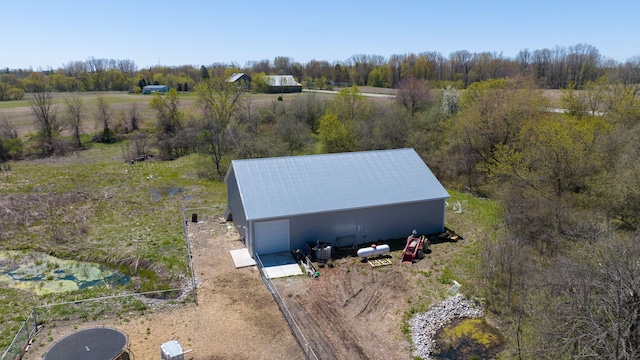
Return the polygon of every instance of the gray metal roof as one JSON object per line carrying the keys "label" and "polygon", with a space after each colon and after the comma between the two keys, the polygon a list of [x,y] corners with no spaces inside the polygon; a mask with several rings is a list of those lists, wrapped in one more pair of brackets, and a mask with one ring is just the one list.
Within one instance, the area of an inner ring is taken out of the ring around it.
{"label": "gray metal roof", "polygon": [[239,79],[243,77],[246,74],[242,73],[234,73],[225,81],[230,82],[235,82]]}
{"label": "gray metal roof", "polygon": [[166,85],[147,85],[142,88],[144,89],[162,89],[167,88],[170,86]]}
{"label": "gray metal roof", "polygon": [[295,78],[291,75],[268,75],[265,77],[268,85],[271,86],[301,86],[301,84],[295,81]]}
{"label": "gray metal roof", "polygon": [[326,212],[448,198],[449,195],[420,157],[413,149],[396,149],[346,153],[240,160],[233,160],[228,175],[233,171],[235,175],[247,220],[274,218],[296,215]]}

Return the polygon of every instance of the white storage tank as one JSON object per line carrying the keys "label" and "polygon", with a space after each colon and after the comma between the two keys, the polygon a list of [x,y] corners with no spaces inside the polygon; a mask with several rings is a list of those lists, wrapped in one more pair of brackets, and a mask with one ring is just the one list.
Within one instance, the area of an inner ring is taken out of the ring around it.
{"label": "white storage tank", "polygon": [[370,247],[362,248],[357,251],[357,255],[362,258],[366,258],[383,254],[387,253],[391,250],[390,249],[389,245],[385,244],[381,245],[371,245]]}

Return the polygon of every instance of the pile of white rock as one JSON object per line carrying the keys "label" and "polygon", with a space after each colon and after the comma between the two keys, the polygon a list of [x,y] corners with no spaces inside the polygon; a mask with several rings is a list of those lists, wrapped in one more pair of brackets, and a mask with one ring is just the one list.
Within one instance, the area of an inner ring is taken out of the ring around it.
{"label": "pile of white rock", "polygon": [[477,318],[483,316],[483,310],[481,306],[470,300],[465,299],[461,294],[457,294],[431,306],[427,312],[416,315],[408,321],[411,328],[413,345],[415,348],[413,355],[421,358],[427,360],[432,351],[435,347],[435,337],[437,330],[441,328],[455,318]]}

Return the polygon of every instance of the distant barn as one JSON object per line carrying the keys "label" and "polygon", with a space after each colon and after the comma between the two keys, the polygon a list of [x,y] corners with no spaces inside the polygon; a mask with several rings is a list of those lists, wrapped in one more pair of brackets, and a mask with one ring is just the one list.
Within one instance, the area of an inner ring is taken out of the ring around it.
{"label": "distant barn", "polygon": [[231,83],[235,83],[241,85],[247,89],[248,91],[251,87],[251,79],[247,74],[243,73],[234,73],[233,75],[229,77],[226,81]]}
{"label": "distant barn", "polygon": [[272,93],[287,93],[302,92],[302,85],[296,81],[292,75],[267,75],[265,77],[267,85],[267,92]]}
{"label": "distant barn", "polygon": [[163,94],[168,92],[170,87],[166,85],[147,85],[142,88],[142,94],[144,94],[161,93]]}
{"label": "distant barn", "polygon": [[396,149],[346,153],[239,160],[233,160],[225,178],[228,192],[228,210],[251,255],[275,253],[300,248],[309,242],[321,241],[331,243],[336,246],[349,246],[406,237],[414,229],[423,234],[443,232],[444,228],[445,200],[450,196],[414,149]]}

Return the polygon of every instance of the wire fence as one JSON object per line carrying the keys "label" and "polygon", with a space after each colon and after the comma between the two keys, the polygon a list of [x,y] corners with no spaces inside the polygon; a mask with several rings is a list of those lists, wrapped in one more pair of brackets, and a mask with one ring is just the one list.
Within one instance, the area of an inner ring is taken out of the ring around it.
{"label": "wire fence", "polygon": [[[227,207],[223,204],[218,204],[209,207],[195,208],[182,208],[181,211],[183,223],[183,227],[188,256],[191,281],[191,286],[193,290],[193,295],[196,305],[198,305],[197,292],[197,284],[193,264],[192,246],[190,241],[188,225],[190,223],[196,224],[200,221],[206,220],[207,221],[218,221],[222,215],[222,211]],[[190,213],[190,218],[187,214]]]}
{"label": "wire fence", "polygon": [[[46,324],[49,329],[57,328],[58,323],[71,322],[75,324],[81,324],[85,322],[105,320],[119,318],[128,322],[130,317],[136,314],[144,314],[148,308],[148,302],[152,302],[154,298],[162,298],[167,297],[174,298],[179,294],[189,294],[192,288],[188,287],[137,293],[118,294],[56,303],[45,304],[34,308],[22,325],[12,342],[2,356],[1,360],[18,360],[23,358],[27,349],[32,343],[38,331],[38,325]],[[38,341],[38,345],[43,346],[51,340],[42,339]]]}
{"label": "wire fence", "polygon": [[307,359],[312,360],[319,360],[311,345],[296,322],[279,292],[269,277],[267,277],[264,270],[264,266],[258,254],[255,254],[256,261],[259,268],[259,272],[263,281],[271,293],[279,307],[297,341],[305,354]]}
{"label": "wire fence", "polygon": [[37,325],[38,321],[36,312],[34,308],[25,320],[9,346],[2,356],[2,360],[10,360],[21,359],[24,354],[31,339],[37,330]]}
{"label": "wire fence", "polygon": [[[188,210],[183,208],[181,211],[183,220],[183,228],[185,236],[185,242],[187,247],[190,271],[192,288],[193,288],[194,300],[196,304],[198,304],[195,275],[194,273],[193,266],[191,246],[189,238],[189,234],[187,226],[188,223],[185,215]],[[195,220],[197,221],[197,219],[192,219],[192,221]]]}

